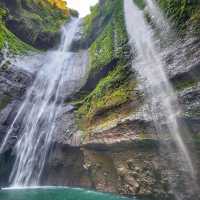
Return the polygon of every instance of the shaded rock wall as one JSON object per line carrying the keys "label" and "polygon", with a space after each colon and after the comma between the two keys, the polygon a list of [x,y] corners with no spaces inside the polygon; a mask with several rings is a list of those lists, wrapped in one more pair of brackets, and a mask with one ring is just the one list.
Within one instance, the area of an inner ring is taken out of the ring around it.
{"label": "shaded rock wall", "polygon": [[[16,115],[17,110],[23,101],[26,90],[31,84],[33,80],[33,74],[31,74],[10,64],[6,63],[0,68],[0,145],[2,142],[7,133],[7,132],[13,121]],[[12,167],[14,160],[14,154],[12,154],[13,147],[17,140],[18,134],[18,126],[15,126],[15,129],[9,141],[5,147],[4,152],[0,156],[0,186],[8,186],[8,180]]]}

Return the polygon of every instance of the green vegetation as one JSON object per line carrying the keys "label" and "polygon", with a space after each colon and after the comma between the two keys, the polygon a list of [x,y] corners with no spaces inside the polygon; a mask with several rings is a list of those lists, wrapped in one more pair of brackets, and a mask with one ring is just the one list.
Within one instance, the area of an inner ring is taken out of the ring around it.
{"label": "green vegetation", "polygon": [[101,6],[101,8],[99,4],[95,4],[97,5],[91,7],[90,10],[91,10],[91,14],[86,16],[84,19],[84,32],[85,38],[92,36],[93,32],[96,31],[94,28],[95,23],[101,19],[103,22],[105,18],[106,19],[109,19],[112,14],[113,10],[113,2],[111,1],[105,1]]}
{"label": "green vegetation", "polygon": [[11,101],[11,97],[9,96],[4,96],[0,101],[0,111],[6,107],[10,102]]}
{"label": "green vegetation", "polygon": [[[91,9],[93,13],[85,18],[85,33],[87,36],[88,32],[93,32],[94,24],[94,18],[96,21],[100,20],[101,9],[103,9],[107,16],[111,16],[103,27],[101,32],[96,39],[92,44],[89,49],[89,77],[95,77],[100,71],[105,69],[108,65],[113,64],[110,72],[102,77],[94,90],[90,92],[87,96],[83,97],[83,99],[78,101],[77,105],[79,106],[77,113],[78,124],[80,124],[81,128],[85,127],[90,126],[95,119],[102,115],[104,115],[110,119],[118,117],[119,114],[113,115],[119,107],[128,103],[135,98],[133,94],[137,83],[134,79],[129,65],[127,65],[128,60],[130,53],[128,43],[128,38],[125,26],[123,11],[123,1],[119,0],[113,1],[105,1],[104,5],[97,5]],[[115,60],[117,62],[112,62]]]}
{"label": "green vegetation", "polygon": [[193,79],[190,79],[182,81],[180,80],[175,83],[175,89],[179,90],[179,91],[184,89],[192,87],[196,85],[197,85],[198,81]]}
{"label": "green vegetation", "polygon": [[[25,52],[30,49],[30,51],[34,49],[30,47],[21,42],[20,40],[36,48],[41,49],[46,49],[54,47],[59,41],[60,35],[60,29],[64,23],[70,20],[70,16],[65,14],[63,11],[53,6],[46,0],[14,0],[13,3],[15,10],[7,1],[3,0],[0,4],[1,11],[1,38],[0,47],[5,46],[5,42],[7,42],[10,48],[14,53]],[[5,10],[7,10],[6,18],[2,15],[5,15]],[[74,10],[72,13],[76,15]]]}
{"label": "green vegetation", "polygon": [[32,23],[36,23],[42,28],[44,32],[47,31],[53,32],[57,32],[60,28],[66,21],[67,20],[69,20],[69,16],[65,15],[65,13],[58,9],[54,9],[56,8],[54,7],[46,1],[42,0],[26,0],[22,3],[24,3],[24,6],[23,7],[27,9],[20,9],[20,14],[22,18],[23,18],[28,21],[26,22]]}
{"label": "green vegetation", "polygon": [[100,8],[98,3],[97,5],[96,5],[92,7],[91,7],[90,11],[91,9],[91,14],[86,16],[84,19],[84,32],[85,36],[88,35],[90,35],[91,34],[93,30],[92,31],[94,21],[96,18],[100,16]]}
{"label": "green vegetation", "polygon": [[[126,31],[124,19],[123,14],[123,2],[118,0],[116,0],[116,3],[110,4],[110,3],[105,6],[103,6],[107,8],[106,14],[107,13],[111,12],[113,16],[109,22],[108,22],[103,31],[95,41],[94,41],[89,50],[89,69],[91,69],[91,72],[90,72],[92,76],[97,72],[108,64],[111,63],[112,60],[117,59],[121,64],[125,64],[126,60],[124,55],[125,53],[129,54],[128,50],[129,51],[127,43],[128,41],[128,37]],[[99,8],[96,5],[95,9]]]}
{"label": "green vegetation", "polygon": [[199,0],[190,0],[192,1],[184,0],[175,1],[173,0],[158,0],[159,3],[162,9],[166,12],[167,16],[171,19],[180,30],[184,30],[185,29],[189,26],[192,26],[194,33],[199,33],[200,17],[199,8],[200,10],[200,5],[198,1]]}
{"label": "green vegetation", "polygon": [[144,9],[145,8],[145,4],[144,0],[133,0],[136,5],[141,9]]}
{"label": "green vegetation", "polygon": [[109,73],[108,76],[101,80],[94,90],[84,99],[83,98],[82,105],[79,109],[78,112],[78,116],[80,120],[83,117],[86,121],[90,121],[95,116],[112,109],[131,100],[133,97],[132,93],[135,88],[136,84],[136,82],[132,80],[131,81],[130,72],[127,68],[121,66],[117,66],[114,70]]}
{"label": "green vegetation", "polygon": [[113,36],[112,30],[113,32],[113,27],[111,23],[109,23],[106,27],[104,31],[91,46],[89,50],[89,54],[90,60],[89,67],[91,71],[90,73],[93,74],[97,71],[98,71],[107,64],[109,64],[113,59],[113,39],[112,34]]}
{"label": "green vegetation", "polygon": [[15,54],[27,53],[27,51],[35,50],[30,46],[26,44],[23,42],[7,29],[4,23],[3,19],[6,15],[7,13],[5,9],[0,8],[0,41],[0,50],[6,46],[7,45],[11,52]]}
{"label": "green vegetation", "polygon": [[70,16],[75,17],[79,17],[79,14],[77,10],[73,9],[70,8],[69,10]]}
{"label": "green vegetation", "polygon": [[193,135],[192,142],[197,145],[198,145],[199,148],[200,140],[200,135],[198,134],[194,136]]}
{"label": "green vegetation", "polygon": [[113,17],[113,32],[114,38],[113,36],[114,54],[115,58],[118,58],[121,64],[125,64],[127,61],[127,56],[130,52],[129,53],[128,39],[127,31],[126,31],[124,15],[123,10],[123,1],[117,0],[116,1]]}

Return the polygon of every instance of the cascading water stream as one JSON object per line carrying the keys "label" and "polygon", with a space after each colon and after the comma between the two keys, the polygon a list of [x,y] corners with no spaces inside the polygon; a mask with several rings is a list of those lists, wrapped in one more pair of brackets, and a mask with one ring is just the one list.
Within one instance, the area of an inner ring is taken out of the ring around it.
{"label": "cascading water stream", "polygon": [[[132,47],[133,51],[136,51],[136,57],[133,62],[133,66],[139,74],[142,80],[145,94],[146,94],[148,103],[150,106],[151,111],[153,120],[159,137],[165,140],[169,137],[165,135],[166,131],[170,133],[171,137],[175,143],[177,147],[182,164],[185,170],[190,174],[190,178],[195,178],[195,173],[190,156],[183,139],[181,134],[181,130],[177,118],[181,111],[179,107],[176,95],[172,87],[169,82],[168,78],[165,71],[165,66],[162,60],[161,54],[159,52],[156,48],[156,41],[154,40],[153,31],[150,25],[146,22],[143,11],[138,8],[133,2],[133,0],[124,0],[125,17],[127,29],[130,39],[130,44]],[[157,11],[153,1],[149,0],[146,0],[155,14],[160,16],[160,13]]]}
{"label": "cascading water stream", "polygon": [[157,26],[163,31],[164,34],[165,32],[165,36],[171,32],[171,28],[169,23],[164,17],[162,13],[158,7],[155,1],[153,0],[145,0],[148,10],[149,14],[151,15],[152,19]]}
{"label": "cascading water stream", "polygon": [[[55,122],[57,115],[61,109],[62,102],[64,101],[62,94],[62,87],[65,80],[65,75],[64,71],[66,67],[71,69],[72,61],[72,53],[69,52],[69,48],[77,30],[78,24],[78,20],[73,20],[70,24],[63,28],[62,33],[62,38],[60,46],[58,50],[47,52],[44,58],[43,64],[39,70],[32,86],[28,91],[26,97],[17,114],[1,146],[0,150],[2,153],[6,145],[14,130],[18,128],[19,138],[15,147],[16,154],[16,158],[10,178],[12,185],[19,186],[39,185],[40,178],[51,143],[55,126]],[[18,120],[21,126],[16,128]]]}

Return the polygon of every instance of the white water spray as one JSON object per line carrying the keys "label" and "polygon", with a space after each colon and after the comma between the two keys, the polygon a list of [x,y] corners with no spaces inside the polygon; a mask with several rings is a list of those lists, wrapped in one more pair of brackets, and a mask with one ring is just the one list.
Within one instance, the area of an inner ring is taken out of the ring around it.
{"label": "white water spray", "polygon": [[153,21],[159,28],[161,30],[166,34],[168,34],[171,30],[171,28],[169,23],[165,18],[163,14],[159,8],[158,7],[155,1],[153,0],[145,0],[149,14],[150,14]]}
{"label": "white water spray", "polygon": [[61,44],[58,50],[47,52],[43,59],[42,65],[31,88],[28,91],[26,97],[17,114],[1,146],[0,150],[2,153],[7,143],[18,123],[20,122],[20,126],[18,132],[19,136],[18,141],[15,147],[16,154],[16,158],[10,178],[12,185],[17,186],[21,186],[38,185],[40,180],[41,175],[51,144],[55,126],[55,122],[57,115],[62,108],[62,102],[64,101],[62,93],[62,88],[63,84],[66,80],[65,73],[66,68],[73,69],[72,53],[69,52],[69,48],[77,30],[78,24],[78,20],[74,20],[63,29]]}

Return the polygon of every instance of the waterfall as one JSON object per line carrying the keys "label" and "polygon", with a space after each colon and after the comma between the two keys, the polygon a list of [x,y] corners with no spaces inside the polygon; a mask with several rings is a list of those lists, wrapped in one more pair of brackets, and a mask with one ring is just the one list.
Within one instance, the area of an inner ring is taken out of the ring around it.
{"label": "waterfall", "polygon": [[20,126],[18,131],[19,137],[15,148],[16,158],[10,178],[12,185],[17,186],[39,185],[40,178],[52,141],[55,125],[56,118],[59,112],[62,108],[62,104],[64,100],[62,93],[63,89],[62,87],[68,77],[69,81],[73,79],[73,73],[66,75],[66,70],[72,71],[74,62],[73,57],[73,53],[69,52],[69,49],[78,27],[78,20],[72,20],[72,22],[62,29],[62,37],[60,45],[58,49],[47,52],[44,56],[40,58],[42,63],[34,81],[33,85],[29,88],[24,101],[19,109],[17,114],[4,139],[0,151],[2,152],[13,132],[17,127],[20,121]]}
{"label": "waterfall", "polygon": [[[179,124],[178,117],[181,112],[176,95],[168,79],[167,74],[165,71],[165,64],[162,59],[161,53],[157,48],[152,27],[146,22],[143,11],[138,8],[133,2],[133,0],[124,0],[124,5],[126,25],[130,40],[130,44],[133,51],[136,51],[136,57],[133,62],[133,67],[138,73],[141,79],[141,84],[143,87],[147,102],[150,107],[153,119],[157,132],[159,138],[169,142],[169,138],[167,133],[169,133],[178,150],[178,154],[179,158],[176,161],[181,160],[181,166],[186,170],[190,177],[190,179],[194,179],[195,173],[193,165],[187,148],[185,144],[182,135],[183,128],[182,130]],[[151,0],[146,0],[147,4],[151,11],[154,15],[156,22],[161,25],[165,19],[163,17],[156,7],[155,2]],[[169,27],[166,22],[163,26],[168,29]],[[167,151],[173,151],[169,145]],[[163,146],[165,151],[166,146]]]}

